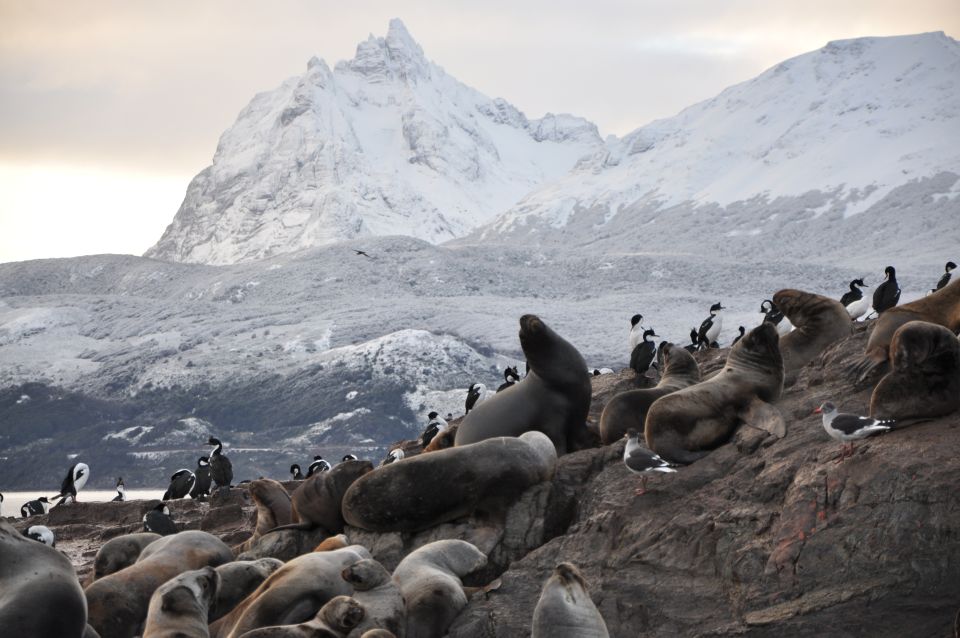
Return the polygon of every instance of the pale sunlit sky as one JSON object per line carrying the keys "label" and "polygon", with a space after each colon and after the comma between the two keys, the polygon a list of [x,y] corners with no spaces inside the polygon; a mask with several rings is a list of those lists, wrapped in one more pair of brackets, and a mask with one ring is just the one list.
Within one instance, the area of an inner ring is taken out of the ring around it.
{"label": "pale sunlit sky", "polygon": [[353,56],[355,45],[370,34],[385,35],[389,18],[400,17],[428,56],[458,79],[492,97],[504,97],[534,119],[548,111],[575,113],[596,122],[603,134],[623,134],[654,119],[666,117],[737,82],[747,80],[782,60],[818,48],[833,39],[939,31],[960,35],[960,0],[781,0],[679,0],[672,2],[644,0],[504,0],[415,2],[403,0],[275,0],[268,2],[225,0],[155,2],[123,0],[89,2],[0,0],[0,262],[112,252],[140,254],[157,240],[178,209],[190,178],[209,164],[221,133],[256,92],[272,89],[288,77],[301,74],[313,54],[333,63]]}

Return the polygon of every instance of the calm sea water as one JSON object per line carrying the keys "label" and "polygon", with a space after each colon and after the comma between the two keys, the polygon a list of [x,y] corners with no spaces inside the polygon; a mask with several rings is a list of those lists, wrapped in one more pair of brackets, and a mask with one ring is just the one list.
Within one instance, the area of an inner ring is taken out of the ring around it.
{"label": "calm sea water", "polygon": [[[37,491],[3,492],[4,500],[2,504],[2,515],[6,517],[20,517],[20,508],[26,502],[44,496],[50,497],[56,494],[56,489],[52,491]],[[80,502],[102,502],[111,501],[118,493],[114,490],[81,490],[78,494]],[[127,489],[126,494],[127,500],[141,500],[160,499],[164,493],[165,489],[136,489]]]}

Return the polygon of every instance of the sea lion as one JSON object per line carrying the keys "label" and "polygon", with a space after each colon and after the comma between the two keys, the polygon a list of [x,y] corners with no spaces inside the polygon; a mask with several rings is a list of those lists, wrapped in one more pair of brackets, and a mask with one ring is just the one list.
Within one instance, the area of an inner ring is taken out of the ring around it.
{"label": "sea lion", "polygon": [[541,432],[529,431],[519,437],[496,437],[466,446],[459,446],[425,454],[385,466],[358,479],[347,491],[343,499],[343,516],[350,525],[371,531],[419,531],[469,514],[484,502],[509,502],[530,487],[552,478],[556,465],[556,453],[551,440]]}
{"label": "sea lion", "polygon": [[467,604],[461,578],[484,566],[487,561],[486,556],[472,544],[465,541],[448,539],[432,542],[412,552],[401,561],[394,571],[393,577],[399,586],[406,606],[406,626],[405,637],[410,638],[427,638],[444,635],[452,622]]}
{"label": "sea lion", "polygon": [[21,638],[36,636],[54,636],[66,638],[82,638],[87,626],[87,604],[73,567],[68,559],[56,549],[25,537],[10,524],[0,518],[0,606],[0,631],[6,636]]}
{"label": "sea lion", "polygon": [[98,551],[94,560],[94,566],[90,582],[116,572],[135,563],[145,547],[162,537],[158,534],[146,532],[118,536],[107,541]]}
{"label": "sea lion", "polygon": [[206,567],[199,570],[188,571],[173,578],[157,588],[151,597],[142,638],[179,638],[184,635],[193,638],[208,638],[209,634],[207,621],[210,610],[215,601],[220,580],[217,571],[212,567]]}
{"label": "sea lion", "polygon": [[217,566],[233,560],[231,549],[215,536],[199,530],[188,530],[156,540],[144,549],[136,563],[93,582],[84,590],[89,607],[89,623],[105,638],[129,638],[137,634],[146,616],[150,598],[159,586],[179,574],[207,566]]}
{"label": "sea lion", "polygon": [[561,337],[536,316],[527,314],[521,317],[519,338],[530,369],[524,380],[494,395],[469,412],[462,421],[455,436],[455,445],[461,446],[500,436],[518,436],[527,431],[537,430],[546,434],[553,442],[559,455],[585,447],[590,434],[585,425],[591,402],[592,388],[585,361],[575,347]]}
{"label": "sea lion", "polygon": [[219,578],[215,603],[209,608],[208,623],[214,622],[231,611],[261,584],[269,576],[283,565],[283,561],[273,558],[263,558],[253,561],[234,561],[216,568]]}
{"label": "sea lion", "polygon": [[774,294],[773,301],[794,326],[793,330],[780,338],[779,347],[784,363],[785,384],[791,385],[795,382],[798,371],[821,353],[828,346],[852,333],[853,323],[845,307],[840,302],[821,295],[793,289],[783,289]]}
{"label": "sea lion", "polygon": [[258,479],[251,482],[248,486],[249,493],[257,508],[257,513],[255,529],[251,537],[234,548],[235,555],[239,555],[253,547],[261,536],[273,529],[282,526],[288,525],[294,521],[291,498],[289,494],[280,482],[270,479]]}
{"label": "sea lion", "polygon": [[785,435],[785,423],[779,411],[769,403],[780,398],[784,381],[783,361],[778,348],[778,335],[775,325],[765,322],[752,330],[731,349],[723,369],[710,379],[660,398],[649,408],[645,423],[645,439],[648,447],[669,461],[677,463],[692,463],[729,439],[739,424],[743,423],[766,430],[778,437]]}
{"label": "sea lion", "polygon": [[885,370],[889,360],[890,344],[896,331],[905,324],[911,321],[923,321],[942,326],[956,334],[960,329],[960,279],[918,300],[891,308],[882,313],[874,325],[866,346],[863,358],[852,367],[851,371],[857,375],[859,385],[867,382],[874,374]]}
{"label": "sea lion", "polygon": [[889,348],[892,368],[880,381],[873,391],[870,406],[870,415],[875,418],[900,420],[919,418],[931,418],[948,415],[960,409],[960,340],[946,328],[932,323],[920,321],[910,321],[899,328],[894,335]]}
{"label": "sea lion", "polygon": [[607,445],[620,441],[629,429],[634,429],[642,433],[647,411],[654,401],[670,393],[700,382],[701,378],[699,367],[692,355],[683,348],[667,343],[659,351],[663,375],[658,384],[652,388],[630,390],[617,394],[607,403],[601,415],[599,428],[602,444]]}
{"label": "sea lion", "polygon": [[352,634],[352,630],[365,618],[365,610],[359,602],[349,596],[341,595],[330,599],[316,614],[310,621],[295,625],[271,626],[253,630],[244,634],[241,638],[339,638]]}
{"label": "sea lion", "polygon": [[251,594],[233,610],[211,626],[211,636],[238,638],[245,633],[262,627],[299,624],[308,620],[330,599],[339,595],[350,595],[353,589],[341,576],[342,570],[355,562],[371,556],[363,546],[355,545],[339,550],[304,554],[289,561],[271,575]]}
{"label": "sea lion", "polygon": [[318,552],[331,551],[344,548],[350,545],[349,541],[346,535],[341,533],[335,536],[329,537],[318,544],[312,551]]}
{"label": "sea lion", "polygon": [[404,599],[398,586],[389,573],[379,562],[371,559],[364,559],[342,570],[341,575],[354,589],[353,597],[363,606],[365,613],[363,620],[350,632],[348,638],[358,638],[368,630],[377,629],[386,629],[395,634],[402,634],[404,628],[406,611]]}
{"label": "sea lion", "polygon": [[533,614],[532,627],[532,638],[607,638],[609,634],[604,620],[589,596],[587,584],[575,565],[568,563],[560,563],[545,583]]}
{"label": "sea lion", "polygon": [[333,535],[341,533],[344,527],[344,519],[341,512],[344,496],[350,486],[373,469],[372,462],[365,461],[349,461],[337,464],[332,470],[316,474],[305,481],[294,491],[292,499],[296,518],[299,522],[298,527],[302,529],[323,528],[328,534]]}

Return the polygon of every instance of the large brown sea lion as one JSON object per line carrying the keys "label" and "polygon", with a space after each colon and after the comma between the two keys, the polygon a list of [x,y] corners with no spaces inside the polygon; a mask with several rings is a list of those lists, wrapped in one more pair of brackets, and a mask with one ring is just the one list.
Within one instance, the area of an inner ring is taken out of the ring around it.
{"label": "large brown sea lion", "polygon": [[353,483],[371,471],[373,467],[371,461],[358,461],[339,462],[332,470],[316,474],[302,483],[295,491],[292,498],[295,514],[301,528],[321,527],[330,535],[342,533],[344,526],[344,518],[341,512],[344,495]]}
{"label": "large brown sea lion", "polygon": [[542,432],[530,431],[518,437],[497,437],[469,445],[445,449],[394,462],[364,476],[351,485],[343,499],[343,516],[350,525],[371,531],[419,531],[469,514],[485,501],[508,502],[528,488],[552,478],[556,465],[556,452],[550,439]]}
{"label": "large brown sea lion", "polygon": [[87,625],[87,604],[73,567],[68,559],[56,549],[26,537],[4,520],[0,518],[0,634],[16,638],[25,638],[35,636],[53,636],[67,638],[82,638]]}
{"label": "large brown sea lion", "polygon": [[669,461],[681,463],[694,462],[728,440],[739,424],[744,423],[766,430],[778,436],[785,435],[785,423],[779,411],[768,403],[779,399],[783,388],[783,361],[778,348],[778,334],[775,326],[766,322],[752,330],[731,349],[724,367],[718,374],[703,382],[680,390],[656,400],[648,411],[645,423],[645,438],[648,447]]}
{"label": "large brown sea lion", "polygon": [[355,545],[340,550],[310,553],[296,557],[268,577],[261,585],[230,613],[211,625],[211,636],[238,638],[247,632],[259,628],[277,625],[295,625],[309,620],[330,599],[339,595],[351,595],[352,587],[340,576],[343,569],[362,559],[370,558],[369,552],[361,546]]}
{"label": "large brown sea lion", "polygon": [[890,344],[896,331],[909,321],[924,321],[942,326],[956,334],[960,329],[960,279],[918,300],[891,308],[882,313],[874,325],[866,347],[864,356],[852,369],[858,376],[858,383],[864,383],[871,379],[873,374],[884,370],[889,360]]}
{"label": "large brown sea lion", "polygon": [[404,630],[406,609],[404,600],[399,587],[390,574],[379,562],[371,559],[364,559],[342,570],[342,577],[354,587],[353,597],[363,606],[365,613],[363,620],[350,632],[348,638],[358,638],[367,631],[373,629],[386,629],[395,634],[402,635]]}
{"label": "large brown sea lion", "polygon": [[846,308],[838,301],[817,294],[791,289],[783,289],[774,294],[773,301],[794,326],[793,330],[780,338],[779,347],[784,362],[785,384],[790,386],[795,382],[798,371],[825,350],[827,346],[851,334],[853,325]]}
{"label": "large brown sea lion", "polygon": [[960,408],[960,340],[948,329],[938,325],[921,321],[911,321],[900,327],[894,335],[890,347],[891,371],[884,376],[875,388],[871,397],[870,414],[875,418],[901,420],[919,418],[931,418],[951,414]]}
{"label": "large brown sea lion", "polygon": [[188,571],[171,579],[159,587],[151,597],[142,638],[180,638],[187,635],[193,638],[209,638],[208,614],[215,601],[219,584],[219,576],[216,570],[210,566],[199,570]]}
{"label": "large brown sea lion", "polygon": [[146,617],[148,605],[153,592],[163,583],[184,572],[208,566],[216,566],[232,561],[232,550],[216,537],[200,530],[188,530],[164,537],[147,546],[133,565],[91,583],[85,591],[89,607],[89,622],[102,638],[129,638],[137,634]]}
{"label": "large brown sea lion", "polygon": [[524,432],[535,430],[545,433],[553,442],[559,455],[585,447],[590,434],[585,425],[591,401],[592,389],[585,362],[576,348],[556,333],[535,315],[523,315],[520,320],[520,341],[531,370],[523,380],[483,401],[466,415],[457,431],[455,440],[457,447],[500,436],[518,436]]}
{"label": "large brown sea lion", "polygon": [[282,566],[283,562],[274,558],[262,558],[254,561],[234,561],[216,568],[219,579],[215,603],[211,606],[208,621],[212,623],[230,612],[274,572]]}
{"label": "large brown sea lion", "polygon": [[606,405],[601,415],[599,429],[603,444],[608,445],[621,440],[628,430],[633,429],[642,432],[647,411],[654,401],[670,393],[697,383],[701,380],[700,372],[697,362],[689,352],[668,342],[659,351],[663,373],[661,380],[655,387],[626,391],[616,395]]}
{"label": "large brown sea lion", "polygon": [[444,635],[452,622],[467,604],[461,578],[486,565],[486,556],[472,544],[461,540],[439,540],[424,546],[410,553],[398,565],[394,571],[393,578],[399,585],[406,607],[406,631],[404,635],[408,638],[426,638]]}
{"label": "large brown sea lion", "polygon": [[609,634],[605,622],[590,597],[585,580],[576,567],[570,563],[560,563],[544,585],[533,615],[532,626],[532,638],[607,638]]}

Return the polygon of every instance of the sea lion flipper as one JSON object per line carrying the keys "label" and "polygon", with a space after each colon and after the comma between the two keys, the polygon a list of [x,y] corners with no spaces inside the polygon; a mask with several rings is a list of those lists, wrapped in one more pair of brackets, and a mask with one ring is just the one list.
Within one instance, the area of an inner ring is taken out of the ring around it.
{"label": "sea lion flipper", "polygon": [[783,438],[786,434],[786,422],[781,412],[777,407],[758,398],[754,398],[738,415],[745,425],[765,431],[777,438]]}

